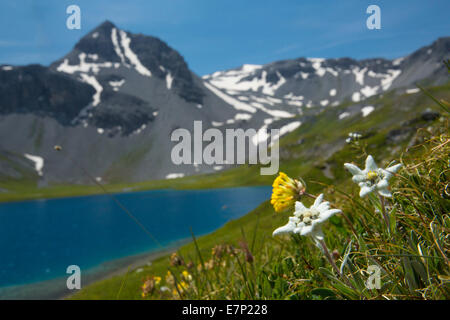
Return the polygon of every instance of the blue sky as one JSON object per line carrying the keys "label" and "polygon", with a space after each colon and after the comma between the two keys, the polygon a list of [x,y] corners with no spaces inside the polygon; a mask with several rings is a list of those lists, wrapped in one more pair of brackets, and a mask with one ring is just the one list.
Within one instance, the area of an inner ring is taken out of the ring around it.
{"label": "blue sky", "polygon": [[[111,0],[2,0],[0,4],[0,64],[21,64],[38,63],[46,65],[66,54],[82,36],[106,19],[110,20],[120,28],[133,32],[156,36],[181,53],[193,71],[202,76],[215,71],[237,67],[245,63],[262,64],[278,60],[301,57],[345,57],[362,58],[377,57],[396,58],[407,54],[443,36],[450,36],[450,0],[399,0],[395,1],[333,0],[282,0],[276,1],[254,0],[168,0],[164,1],[138,0],[115,1]],[[81,30],[67,30],[66,25],[66,7],[75,3],[81,7]],[[367,30],[366,25],[366,9],[371,3],[381,7],[381,30]]]}

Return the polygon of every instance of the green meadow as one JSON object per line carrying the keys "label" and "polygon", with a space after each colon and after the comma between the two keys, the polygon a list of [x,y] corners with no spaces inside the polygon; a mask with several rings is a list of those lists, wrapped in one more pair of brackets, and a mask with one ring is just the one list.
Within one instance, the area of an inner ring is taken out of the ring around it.
{"label": "green meadow", "polygon": [[[287,173],[290,177],[300,177],[306,182],[308,194],[323,193],[333,208],[338,208],[343,211],[329,219],[323,226],[325,239],[332,261],[315,244],[310,237],[304,237],[297,234],[272,237],[272,231],[286,223],[293,210],[277,214],[268,200],[240,219],[234,220],[212,233],[198,238],[178,249],[176,253],[158,258],[152,264],[133,269],[123,274],[90,285],[71,297],[73,299],[448,299],[450,273],[448,257],[449,202],[449,138],[447,105],[442,100],[450,100],[449,84],[427,90],[442,105],[442,109],[425,94],[403,95],[392,92],[368,102],[381,108],[364,118],[335,120],[346,106],[325,111],[314,120],[283,138],[280,143],[281,157],[280,171]],[[351,174],[344,169],[344,163],[351,162],[363,169],[365,157],[372,154],[379,166],[384,168],[395,159],[404,166],[391,180],[392,199],[386,199],[382,207],[376,197],[362,198],[358,197],[359,187],[351,181]],[[272,184],[274,177],[260,176],[258,166],[243,166],[217,174],[170,180],[172,188],[210,188]],[[387,138],[392,131],[400,128],[409,133],[402,141],[390,144]],[[329,151],[352,132],[359,132],[363,136],[357,141],[342,145],[333,152]],[[369,289],[367,282],[374,268],[380,272],[380,288]],[[145,189],[170,186],[161,181],[139,184],[132,187]],[[440,113],[438,118],[428,122],[420,117],[427,108]],[[314,199],[302,198],[301,202],[310,207]],[[397,109],[406,107],[407,112],[401,114]],[[383,219],[382,210],[386,211],[388,222]]]}

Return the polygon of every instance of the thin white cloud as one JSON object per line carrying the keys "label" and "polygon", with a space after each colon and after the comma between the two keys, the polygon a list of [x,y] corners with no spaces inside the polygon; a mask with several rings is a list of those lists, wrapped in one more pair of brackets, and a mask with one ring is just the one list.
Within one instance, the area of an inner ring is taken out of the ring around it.
{"label": "thin white cloud", "polygon": [[19,47],[26,46],[30,45],[30,43],[24,42],[12,41],[4,40],[0,40],[0,47]]}

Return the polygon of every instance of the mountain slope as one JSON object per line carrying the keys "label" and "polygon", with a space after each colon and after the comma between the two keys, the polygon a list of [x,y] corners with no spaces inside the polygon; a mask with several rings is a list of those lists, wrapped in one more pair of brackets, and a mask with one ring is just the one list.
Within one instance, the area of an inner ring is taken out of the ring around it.
{"label": "mountain slope", "polygon": [[[0,136],[9,138],[1,140],[0,175],[4,181],[35,181],[41,186],[52,184],[92,183],[86,172],[97,180],[106,183],[142,181],[217,171],[231,166],[198,164],[177,166],[171,162],[171,151],[175,143],[170,141],[171,132],[180,127],[192,131],[194,120],[202,121],[203,129],[215,128],[223,132],[228,128],[235,128],[263,130],[277,128],[286,134],[311,121],[325,109],[343,106],[337,120],[357,115],[363,117],[377,110],[377,105],[368,105],[367,99],[394,90],[398,95],[415,88],[415,81],[425,81],[429,84],[443,84],[446,78],[440,62],[450,53],[450,38],[442,38],[404,58],[391,61],[383,59],[354,60],[349,58],[335,59],[302,58],[276,62],[264,66],[245,65],[237,69],[219,72],[200,78],[190,70],[180,54],[158,38],[127,32],[106,21],[81,39],[70,53],[48,66],[0,66]],[[251,140],[256,143],[268,138],[263,134]],[[54,145],[62,146],[62,152],[55,152]]]}

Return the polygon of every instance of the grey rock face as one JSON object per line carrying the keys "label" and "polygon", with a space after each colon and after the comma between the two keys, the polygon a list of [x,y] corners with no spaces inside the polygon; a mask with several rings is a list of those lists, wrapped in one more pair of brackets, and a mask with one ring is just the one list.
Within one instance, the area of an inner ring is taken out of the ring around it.
{"label": "grey rock face", "polygon": [[12,70],[5,71],[0,69],[0,114],[6,115],[13,113],[31,113],[36,115],[53,117],[62,124],[67,125],[77,116],[85,105],[89,104],[92,96],[95,91],[92,87],[86,84],[72,79],[64,74],[56,73],[40,65],[29,65],[31,66],[17,67]]}

